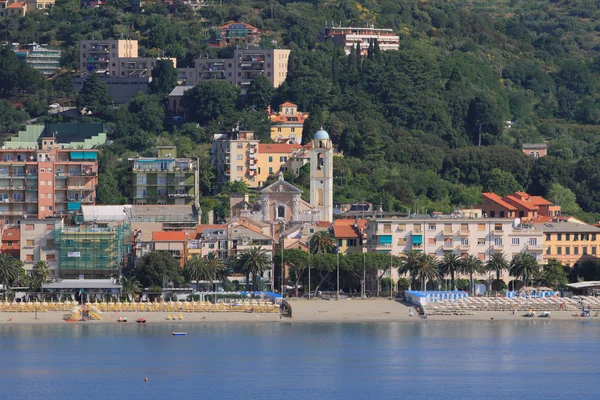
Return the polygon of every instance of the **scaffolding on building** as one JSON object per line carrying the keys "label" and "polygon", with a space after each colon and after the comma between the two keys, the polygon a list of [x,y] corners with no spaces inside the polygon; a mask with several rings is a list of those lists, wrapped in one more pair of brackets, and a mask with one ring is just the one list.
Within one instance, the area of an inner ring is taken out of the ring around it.
{"label": "scaffolding on building", "polygon": [[131,253],[131,232],[129,223],[125,222],[108,226],[100,226],[95,224],[72,227],[64,227],[62,223],[56,225],[54,231],[54,240],[59,249],[60,278],[78,278],[82,276],[92,279],[119,276],[121,270],[124,266],[125,255]]}

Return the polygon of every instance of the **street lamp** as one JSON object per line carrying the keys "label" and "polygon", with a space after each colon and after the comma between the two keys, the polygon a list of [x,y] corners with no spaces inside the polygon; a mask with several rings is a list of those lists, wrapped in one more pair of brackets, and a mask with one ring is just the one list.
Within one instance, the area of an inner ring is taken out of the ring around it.
{"label": "street lamp", "polygon": [[339,256],[339,246],[336,246],[337,262],[337,300],[339,300],[340,296],[340,278],[339,261],[340,263]]}
{"label": "street lamp", "polygon": [[308,298],[310,301],[311,295],[311,267],[310,263],[311,259],[311,253],[310,240],[309,238],[308,245]]}

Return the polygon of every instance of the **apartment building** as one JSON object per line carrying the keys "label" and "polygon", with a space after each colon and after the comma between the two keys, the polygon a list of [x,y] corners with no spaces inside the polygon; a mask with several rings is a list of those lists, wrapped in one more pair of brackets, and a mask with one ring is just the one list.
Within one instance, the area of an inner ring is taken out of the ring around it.
{"label": "apartment building", "polygon": [[119,76],[119,58],[136,58],[138,55],[138,44],[137,40],[112,40],[84,40],[80,41],[80,76],[84,77],[90,74],[98,74],[112,76]]}
{"label": "apartment building", "polygon": [[257,156],[259,140],[254,138],[254,133],[245,131],[235,131],[233,132],[218,134],[214,135],[211,151],[211,163],[215,169],[217,183],[219,187],[228,182],[243,181],[250,187],[258,187],[258,181],[256,178],[258,161]]}
{"label": "apartment building", "polygon": [[338,253],[343,254],[360,253],[366,251],[367,236],[366,231],[368,221],[365,219],[339,219],[333,221],[332,230],[333,228],[333,234],[337,241]]}
{"label": "apartment building", "polygon": [[35,264],[39,261],[45,261],[48,266],[52,277],[59,277],[59,253],[54,234],[56,224],[62,223],[62,219],[23,219],[18,225],[21,246],[20,259],[23,263],[25,269],[28,274],[32,274]]}
{"label": "apartment building", "polygon": [[54,75],[60,68],[61,50],[48,48],[47,45],[39,45],[35,43],[29,44],[25,44],[13,43],[12,48],[19,60],[39,71],[41,73],[46,76]]}
{"label": "apartment building", "polygon": [[92,150],[93,145],[104,143],[106,139],[103,124],[49,124],[28,126],[16,136],[5,142],[0,152],[0,216],[5,224],[12,224],[22,218],[44,218],[79,210],[81,204],[95,204],[98,181],[97,150]]}
{"label": "apartment building", "polygon": [[168,251],[179,263],[181,268],[183,268],[188,258],[187,252],[188,250],[188,236],[187,232],[181,231],[163,231],[159,232],[152,232],[153,251]]}
{"label": "apartment building", "polygon": [[276,143],[293,143],[300,144],[302,141],[302,134],[304,121],[308,118],[309,113],[299,112],[297,105],[286,101],[279,106],[279,112],[272,112],[269,105],[268,112],[270,121],[274,124],[271,128],[271,139]]}
{"label": "apartment building", "polygon": [[556,259],[562,264],[566,266],[571,267],[580,262],[587,259],[597,259],[600,252],[600,228],[582,223],[568,222],[548,222],[535,224],[536,229],[544,234],[545,242],[544,260]]}
{"label": "apartment building", "polygon": [[65,226],[62,221],[54,226],[54,244],[58,250],[57,256],[60,278],[73,279],[83,277],[87,279],[99,279],[111,277],[118,277],[125,263],[125,256],[131,252],[131,237],[130,224],[121,222],[111,223],[90,223],[73,227]]}
{"label": "apartment building", "polygon": [[[474,255],[483,262],[488,261],[491,255],[496,252],[503,252],[509,260],[519,253],[529,253],[540,263],[544,263],[543,252],[543,243],[544,237],[541,231],[530,225],[515,225],[514,221],[500,218],[454,218],[450,216],[431,217],[427,216],[415,216],[406,218],[377,218],[369,221],[366,231],[369,251],[385,252],[400,256],[404,251],[416,250],[439,258],[450,252],[463,257],[470,255]],[[509,283],[509,274],[505,271],[501,278],[505,283]],[[480,279],[487,279],[487,276],[481,276]]]}
{"label": "apartment building", "polygon": [[248,49],[235,49],[233,58],[223,59],[207,59],[202,58],[194,60],[194,66],[187,68],[178,68],[179,77],[183,85],[190,86],[195,86],[201,81],[214,79],[225,80],[231,84],[240,86],[243,93],[254,77],[258,75],[264,75],[276,89],[286,80],[290,50],[286,49],[268,49],[250,48]]}
{"label": "apartment building", "polygon": [[138,205],[190,205],[195,203],[198,195],[198,164],[196,159],[188,158],[177,158],[176,146],[158,146],[156,157],[138,157],[128,159],[131,166],[130,185],[130,203]]}
{"label": "apartment building", "polygon": [[233,22],[233,21],[217,28],[214,37],[211,38],[210,45],[213,47],[242,46],[258,46],[260,43],[261,35],[261,31],[257,28],[249,24],[242,22]]}
{"label": "apartment building", "polygon": [[[257,160],[257,186],[261,187],[270,175],[275,175],[280,172],[294,172],[291,166],[291,159],[296,150],[301,150],[304,146],[297,144],[285,144],[281,143],[275,144],[267,144],[261,143],[258,145]],[[304,163],[308,162],[307,158]]]}
{"label": "apartment building", "polygon": [[531,196],[524,192],[518,192],[505,196],[501,197],[493,193],[482,193],[482,204],[480,208],[485,215],[492,218],[518,218],[522,221],[541,222],[557,218],[561,213],[561,207],[539,196]]}
{"label": "apartment building", "polygon": [[368,49],[371,43],[377,42],[381,51],[398,50],[400,46],[399,41],[399,36],[395,34],[392,29],[377,29],[372,25],[368,27],[329,27],[321,28],[320,33],[320,40],[323,41],[331,40],[336,47],[343,47],[347,56],[359,45],[362,55],[367,55]]}
{"label": "apartment building", "polygon": [[208,256],[209,254],[214,253],[217,259],[226,259],[228,252],[228,226],[223,224],[205,224],[203,225],[198,225],[197,230],[196,229],[197,235],[196,239],[199,243],[200,251],[199,256],[203,258]]}

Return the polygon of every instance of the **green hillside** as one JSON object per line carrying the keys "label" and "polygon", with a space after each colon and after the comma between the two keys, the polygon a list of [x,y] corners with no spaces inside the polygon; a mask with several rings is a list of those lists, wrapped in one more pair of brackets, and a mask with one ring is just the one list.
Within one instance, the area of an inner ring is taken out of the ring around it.
{"label": "green hillside", "polygon": [[[335,201],[372,201],[387,210],[450,210],[479,203],[481,190],[503,194],[521,189],[560,203],[566,211],[591,221],[600,210],[600,167],[598,152],[600,141],[600,95],[598,81],[600,70],[600,3],[596,1],[480,1],[349,0],[275,1],[214,1],[194,12],[185,5],[170,9],[159,3],[147,3],[142,13],[123,0],[110,1],[98,9],[81,9],[79,0],[59,1],[48,13],[33,13],[19,20],[3,19],[0,24],[9,42],[39,42],[60,45],[65,51],[63,63],[66,70],[76,69],[78,59],[77,40],[93,38],[127,38],[140,40],[140,55],[177,57],[179,66],[189,65],[195,57],[218,54],[205,43],[215,27],[231,20],[247,22],[265,31],[263,45],[292,48],[287,81],[270,97],[273,107],[288,99],[312,114],[305,126],[305,140],[322,124],[346,157],[335,159]],[[253,103],[240,101],[202,129],[190,124],[175,132],[161,122],[164,111],[161,97],[143,95],[117,111],[105,110],[101,118],[111,123],[113,144],[104,157],[113,162],[128,151],[147,152],[159,136],[180,146],[182,154],[206,153],[207,136],[241,121],[243,129],[254,129],[264,138],[269,130],[263,111],[253,111]],[[317,43],[319,28],[331,23],[392,28],[401,38],[401,50],[382,53],[374,47],[368,57],[348,56],[328,43]],[[519,150],[522,143],[547,141],[550,155],[535,162]],[[42,87],[25,95],[49,98],[58,94],[75,97],[62,86]],[[123,191],[126,184],[117,167],[110,184]],[[23,91],[0,90],[5,98],[24,96]],[[211,174],[206,173],[203,189],[209,193]],[[224,57],[230,49],[218,51]],[[302,176],[296,183],[305,184]]]}

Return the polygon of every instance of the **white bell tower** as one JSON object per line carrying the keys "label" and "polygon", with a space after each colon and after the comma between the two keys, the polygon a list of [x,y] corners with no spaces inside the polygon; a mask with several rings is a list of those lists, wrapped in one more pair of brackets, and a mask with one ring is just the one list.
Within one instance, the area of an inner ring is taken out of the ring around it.
{"label": "white bell tower", "polygon": [[333,148],[331,140],[328,133],[322,128],[316,132],[312,141],[312,145],[310,159],[310,204],[320,211],[320,220],[323,221],[333,222]]}

